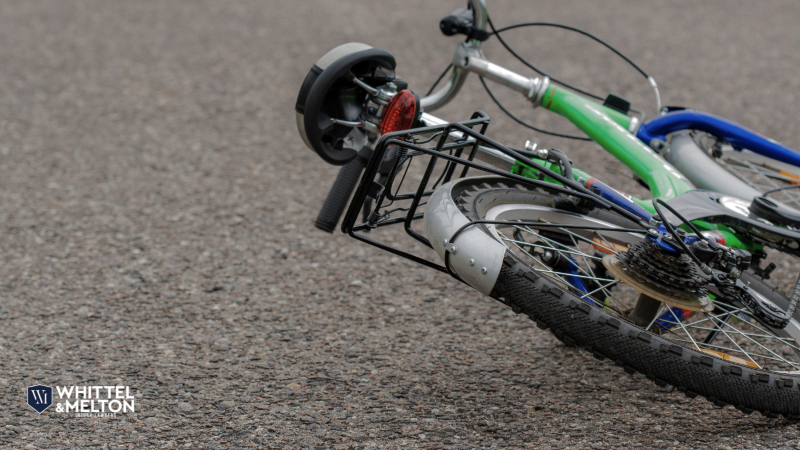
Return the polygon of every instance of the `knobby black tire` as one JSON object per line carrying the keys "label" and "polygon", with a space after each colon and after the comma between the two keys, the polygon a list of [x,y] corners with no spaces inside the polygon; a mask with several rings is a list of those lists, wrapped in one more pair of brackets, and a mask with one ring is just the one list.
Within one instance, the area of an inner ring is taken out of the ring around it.
{"label": "knobby black tire", "polygon": [[[800,419],[800,377],[764,370],[758,370],[718,358],[684,347],[647,331],[579,298],[533,270],[512,252],[507,249],[502,268],[491,296],[511,306],[515,313],[526,315],[541,328],[550,330],[558,339],[567,345],[586,349],[599,360],[609,359],[630,374],[641,373],[661,387],[671,385],[691,398],[701,395],[720,408],[730,405],[747,414],[757,411],[770,418],[785,417],[792,420]],[[483,219],[481,212],[499,203],[517,203],[524,198],[536,203],[551,201],[555,196],[540,192],[535,193],[519,186],[512,188],[498,183],[484,183],[467,189],[456,200],[464,214],[473,220]]]}

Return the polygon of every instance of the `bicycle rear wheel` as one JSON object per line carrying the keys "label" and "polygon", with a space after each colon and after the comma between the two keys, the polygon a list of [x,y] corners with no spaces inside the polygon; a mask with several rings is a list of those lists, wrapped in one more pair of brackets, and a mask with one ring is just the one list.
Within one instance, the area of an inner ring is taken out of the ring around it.
{"label": "bicycle rear wheel", "polygon": [[[661,386],[672,385],[690,397],[702,395],[717,406],[733,405],[746,414],[756,410],[771,418],[780,414],[790,418],[800,417],[800,342],[800,327],[795,319],[784,330],[773,330],[748,315],[745,308],[733,300],[717,299],[715,311],[688,314],[679,309],[660,304],[655,310],[651,302],[647,323],[632,320],[630,311],[642,308],[647,299],[609,274],[602,263],[603,256],[618,254],[643,238],[643,233],[632,233],[633,223],[611,212],[578,210],[569,199],[539,188],[532,190],[519,185],[511,186],[502,178],[465,179],[443,188],[466,219],[493,222],[517,222],[521,225],[476,224],[485,235],[505,246],[505,253],[490,295],[531,318],[541,328],[546,328],[566,344],[585,348],[599,359],[610,359],[630,373],[641,372]],[[453,263],[458,257],[458,251],[445,256]],[[449,243],[452,250],[461,243],[457,240]]]}

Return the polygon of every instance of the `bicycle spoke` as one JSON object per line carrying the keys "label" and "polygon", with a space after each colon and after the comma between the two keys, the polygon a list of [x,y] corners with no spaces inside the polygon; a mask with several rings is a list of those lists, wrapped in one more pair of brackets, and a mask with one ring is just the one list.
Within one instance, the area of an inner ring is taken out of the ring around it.
{"label": "bicycle spoke", "polygon": [[595,280],[610,282],[618,282],[618,280],[607,279],[603,278],[599,278],[588,275],[581,275],[569,273],[558,272],[550,270],[537,270],[538,272],[555,274],[572,277]]}
{"label": "bicycle spoke", "polygon": [[778,188],[779,186],[775,183],[772,180],[772,179],[765,174],[751,163],[747,161],[744,161],[745,165],[758,175],[759,175],[766,181],[774,188]]}
{"label": "bicycle spoke", "polygon": [[[604,248],[606,247],[601,246],[595,242],[587,239],[562,227],[558,229],[569,234],[569,236],[576,248],[578,248],[578,244],[575,240],[576,237],[590,244],[599,246]],[[619,307],[618,302],[621,303],[611,292],[606,289],[602,289],[606,296],[613,304],[614,309],[621,315],[623,310]],[[535,235],[541,239],[554,243],[560,246],[564,245],[544,236],[542,236],[538,233],[536,233],[527,226],[525,226],[528,232]],[[595,259],[598,257],[581,252],[581,256],[583,256]],[[592,276],[595,276],[590,266],[587,261],[584,261],[590,271]],[[578,270],[586,274],[586,271],[579,266],[576,265]],[[609,250],[616,252],[613,247]],[[544,221],[545,224],[550,222]]]}
{"label": "bicycle spoke", "polygon": [[751,187],[761,192],[765,191],[759,188],[752,182],[748,179],[742,175],[735,169],[731,167],[731,166],[721,159],[715,159],[719,164],[725,168],[732,174],[747,184]]}
{"label": "bicycle spoke", "polygon": [[[602,258],[587,254],[580,250],[573,237],[572,239],[575,248],[570,247],[541,235],[527,226],[514,226],[515,229],[529,233],[535,236],[547,245],[545,245],[512,239],[510,239],[498,231],[498,233],[504,241],[511,243],[546,269],[542,270],[536,269],[531,266],[532,269],[542,273],[547,273],[559,276],[559,279],[568,285],[574,287],[562,277],[572,277],[584,279],[589,279],[595,281],[600,287],[590,292],[581,294],[581,298],[585,298],[597,292],[603,291],[612,304],[606,306],[611,306],[615,312],[621,315],[622,310],[619,306],[618,301],[608,290],[608,288],[619,282],[615,279],[602,278],[595,275],[586,258],[597,260],[602,260]],[[577,271],[583,274],[565,273],[551,270],[551,268],[537,260],[534,256],[523,248],[527,246],[546,249],[561,253],[569,254],[578,256],[582,258],[587,267],[588,272],[578,264],[574,265]]]}
{"label": "bicycle spoke", "polygon": [[588,296],[601,290],[605,292],[607,288],[615,284],[619,283],[619,280],[614,280],[613,282],[609,283],[598,288],[588,293],[584,294],[581,298],[584,298]]}
{"label": "bicycle spoke", "polygon": [[[540,261],[533,255],[532,255],[519,245],[513,242],[511,243],[531,259],[535,263],[539,264],[546,269],[543,270],[537,269],[533,267],[533,263],[529,267],[533,270],[540,272],[544,272],[553,274],[558,276],[558,279],[568,286],[572,285],[564,279],[557,275],[571,276],[571,274],[565,274],[558,272],[551,271],[550,268]],[[503,238],[507,239],[503,234],[498,231],[498,234]]]}
{"label": "bicycle spoke", "polygon": [[[744,351],[726,347],[717,345],[710,344],[706,347],[712,347],[724,351],[724,353],[741,353],[746,355],[748,354],[756,357],[774,361],[781,361],[776,358],[771,357],[767,355],[763,355],[754,353],[749,353]],[[675,338],[671,338],[671,340],[682,342],[690,343],[691,341],[687,339]],[[763,367],[754,362],[757,365],[759,369],[763,369]]]}
{"label": "bicycle spoke", "polygon": [[[771,339],[777,340],[797,351],[800,352],[800,347],[791,343],[790,341],[797,342],[794,339],[781,337],[773,334],[765,334],[743,333],[740,330],[740,334],[756,337],[770,338]],[[730,312],[730,315],[738,318],[749,325],[765,333],[770,333],[769,331],[761,328],[754,324],[749,320],[742,319],[737,313],[748,311],[744,307]],[[704,313],[706,314],[719,320],[719,316],[708,313]]]}
{"label": "bicycle spoke", "polygon": [[[800,348],[788,341],[794,341],[794,339],[789,339],[780,337],[773,334],[763,334],[747,333],[740,330],[724,321],[723,323],[733,330],[738,334],[744,337],[771,352],[771,350],[767,349],[762,345],[753,339],[756,337],[777,341],[799,352],[800,352]],[[701,322],[705,320],[709,320],[716,325],[714,320],[723,321],[722,315],[717,315],[709,313],[704,313],[708,318],[693,323]],[[737,309],[730,312],[726,312],[723,316],[736,316],[736,313],[744,310],[743,309]],[[688,325],[687,327],[702,330],[715,330],[711,328]],[[770,333],[754,325],[749,321],[742,321],[766,333]],[[794,366],[796,363],[785,361],[787,363]]]}
{"label": "bicycle spoke", "polygon": [[609,247],[607,247],[597,244],[598,246],[613,252],[613,254],[618,255],[619,253],[614,247],[611,243],[609,243],[605,237],[598,231],[594,231],[594,233],[598,235],[608,246]]}
{"label": "bicycle spoke", "polygon": [[[715,304],[726,312],[730,312],[732,314],[747,313],[748,311],[745,307],[735,309],[731,311],[727,310],[725,304]],[[744,321],[749,325],[767,334],[771,334],[771,332],[762,328],[748,319],[744,319],[737,315],[737,317]],[[797,349],[800,350],[800,348]]]}
{"label": "bicycle spoke", "polygon": [[665,305],[664,303],[661,303],[657,311],[657,312],[651,321],[645,329],[645,330],[649,330],[652,325],[658,320]]}
{"label": "bicycle spoke", "polygon": [[563,231],[564,231],[570,235],[590,244],[591,245],[596,245],[597,243],[585,237],[572,232],[561,227],[558,228]]}
{"label": "bicycle spoke", "polygon": [[699,348],[699,347],[693,338],[689,333],[684,326],[680,321],[675,314],[674,310],[671,307],[667,306],[667,308],[672,315],[681,327],[692,342],[695,346],[695,347]]}
{"label": "bicycle spoke", "polygon": [[[606,298],[610,300],[614,304],[614,308],[618,311],[620,311],[620,309],[610,292],[601,286],[600,290],[601,290],[606,294]],[[590,265],[585,256],[581,256],[590,274],[596,278],[594,279],[598,279]],[[570,237],[573,243],[577,249],[578,245],[573,236]],[[578,269],[585,273],[579,266]],[[596,258],[594,259],[600,259],[602,262],[602,258]],[[592,291],[594,292],[598,290]]]}
{"label": "bicycle spoke", "polygon": [[[750,355],[758,356],[785,363],[793,367],[798,367],[798,363],[789,361],[784,358],[754,339],[752,337],[762,337],[783,343],[785,345],[794,349],[800,350],[796,347],[787,342],[782,338],[772,335],[755,335],[743,332],[740,330],[724,321],[721,316],[708,313],[703,314],[709,317],[705,319],[692,322],[696,323],[708,320],[719,327],[716,329],[705,327],[687,326],[692,329],[718,331],[720,332],[756,365],[759,365]],[[739,335],[773,355],[775,357],[768,357],[765,355],[756,354],[744,350],[730,335]],[[676,318],[676,322],[661,319],[666,323],[682,325]],[[709,347],[722,348],[719,346],[713,345],[709,343],[704,343],[703,347]],[[696,341],[690,336],[690,341],[696,345]],[[726,326],[731,329],[727,331],[722,326]],[[726,313],[725,316],[733,315],[733,313]]]}
{"label": "bicycle spoke", "polygon": [[[503,237],[503,240],[524,246],[528,246],[540,248],[554,249],[552,246],[547,246],[539,245],[535,243],[525,242],[527,241],[521,241],[510,239]],[[584,253],[577,251],[572,251],[560,249],[555,249],[560,252],[567,253],[584,257],[588,257],[597,260],[602,260],[602,258],[591,256],[585,255]]]}
{"label": "bicycle spoke", "polygon": [[[766,335],[761,334],[747,333],[739,331],[739,335],[740,334],[752,337],[758,337],[778,340],[788,345],[792,345],[787,341],[794,341],[793,339],[787,338],[782,338],[778,336]],[[690,329],[705,331],[713,331],[718,329],[716,328],[705,327],[695,326],[691,326],[685,325]],[[667,319],[662,319],[659,321],[675,325],[678,323]],[[727,313],[725,316],[728,317]]]}
{"label": "bicycle spoke", "polygon": [[[762,368],[752,357],[749,353],[744,351],[738,343],[734,340],[730,336],[721,326],[720,328],[720,332],[725,336],[738,348],[743,352],[748,359],[749,359],[760,368]],[[728,325],[727,323],[723,322],[720,321],[722,325]],[[735,329],[736,328],[731,326],[731,328]],[[712,321],[713,323],[713,318]]]}
{"label": "bicycle spoke", "polygon": [[[752,187],[762,192],[771,189],[781,187],[772,180],[779,180],[788,183],[795,184],[800,182],[800,179],[794,178],[772,170],[755,165],[750,162],[736,158],[731,158],[731,160],[739,164],[738,170],[760,176],[763,179],[768,183],[768,186],[760,185],[752,182],[738,173],[737,169],[732,167],[723,161],[718,160],[723,166]],[[792,203],[796,205],[800,205],[800,198],[795,194],[788,191],[782,191],[781,194],[786,198],[785,202]]]}
{"label": "bicycle spoke", "polygon": [[[703,346],[706,347],[710,347],[724,350],[728,352],[740,353],[746,356],[760,369],[762,368],[757,362],[753,360],[749,353],[744,350],[734,341],[728,336],[729,340],[738,348],[734,349],[717,345],[709,344]],[[695,349],[701,350],[701,347],[697,346],[695,341],[690,336],[690,339],[683,339],[679,337],[669,338],[676,341],[689,342],[695,345]],[[666,331],[677,336],[682,336],[671,329],[667,329]],[[755,355],[761,357],[764,355]],[[722,330],[723,334],[726,333]]]}
{"label": "bicycle spoke", "polygon": [[[797,363],[793,363],[786,360],[780,356],[757,341],[745,335],[742,336],[775,356],[779,358],[784,362],[788,364],[793,366],[797,366]],[[728,323],[722,322],[722,324],[731,328],[737,331],[737,334],[740,334],[737,329]]]}
{"label": "bicycle spoke", "polygon": [[[560,247],[564,247],[564,244],[558,242],[540,234],[529,228],[525,226],[523,231],[525,231],[534,235],[538,238],[549,243],[554,244]],[[588,255],[578,249],[576,250],[581,253],[575,253],[577,254],[586,256],[592,258],[598,258],[592,255]],[[556,247],[550,247],[553,249],[559,251],[560,249]],[[516,229],[520,227],[515,226]]]}
{"label": "bicycle spoke", "polygon": [[[721,330],[719,326],[715,324],[714,328],[710,330],[703,342],[704,345],[708,345],[712,343]],[[730,318],[731,318],[731,314],[726,314],[722,320],[727,323]],[[705,327],[697,327],[693,329],[701,329]]]}
{"label": "bicycle spoke", "polygon": [[[618,306],[617,302],[622,303],[609,291],[605,289],[603,291],[608,299],[612,302],[615,310],[621,315],[623,310]],[[562,227],[559,227],[559,229],[568,233],[572,241],[576,248],[579,246],[575,241],[574,236],[581,238],[581,236],[570,232]],[[544,236],[542,236],[537,233],[536,235],[542,239],[558,244],[559,246],[563,245]],[[596,258],[592,255],[589,255],[585,253],[581,254],[587,257]],[[586,242],[588,242],[594,245],[596,243],[587,240]],[[580,270],[585,273],[587,273],[581,269],[578,265],[578,270]],[[588,266],[591,272],[588,262],[586,262],[587,268]],[[530,229],[527,231],[532,232]]]}

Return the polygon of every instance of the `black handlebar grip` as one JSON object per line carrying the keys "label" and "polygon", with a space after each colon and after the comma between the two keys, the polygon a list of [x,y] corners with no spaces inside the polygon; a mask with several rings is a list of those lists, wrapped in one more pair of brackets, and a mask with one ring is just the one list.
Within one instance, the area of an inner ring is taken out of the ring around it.
{"label": "black handlebar grip", "polygon": [[315,222],[315,226],[319,229],[332,234],[336,226],[347,205],[348,201],[360,179],[362,171],[366,166],[372,151],[369,147],[364,147],[355,158],[341,168]]}
{"label": "black handlebar grip", "polygon": [[440,20],[440,29],[445,36],[452,36],[458,34],[467,34],[472,26],[473,22],[473,16],[472,12],[464,8],[458,8],[449,15]]}
{"label": "black handlebar grip", "polygon": [[471,39],[476,39],[480,41],[484,41],[490,37],[492,33],[488,31],[478,29],[474,27],[474,18],[473,11],[463,8],[458,8],[440,21],[440,29],[445,36],[452,36],[458,34],[462,34],[467,36]]}

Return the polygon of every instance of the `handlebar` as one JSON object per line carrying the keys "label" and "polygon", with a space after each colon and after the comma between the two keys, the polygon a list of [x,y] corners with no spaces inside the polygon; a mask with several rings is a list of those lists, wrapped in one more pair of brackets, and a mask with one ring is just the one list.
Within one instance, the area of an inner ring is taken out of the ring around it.
{"label": "handlebar", "polygon": [[473,13],[473,27],[479,30],[484,30],[488,22],[488,11],[485,0],[469,0],[469,6]]}
{"label": "handlebar", "polygon": [[487,60],[479,49],[479,45],[469,41],[460,44],[454,55],[453,62],[453,71],[446,85],[438,91],[421,99],[422,108],[427,111],[431,111],[443,106],[457,94],[468,74],[472,72],[524,94],[527,98],[533,102],[534,108],[541,103],[542,98],[550,83],[548,77],[526,77],[504,68]]}
{"label": "handlebar", "polygon": [[[458,49],[453,61],[453,71],[443,87],[430,95],[421,99],[421,104],[422,108],[428,111],[433,111],[447,104],[455,97],[462,86],[469,72],[456,60],[459,56]],[[473,14],[473,21],[472,28],[479,31],[484,31],[488,22],[488,12],[485,0],[469,0],[469,7]],[[477,39],[470,39],[458,48],[465,47],[476,52],[482,56],[480,52],[480,47],[481,41]]]}

